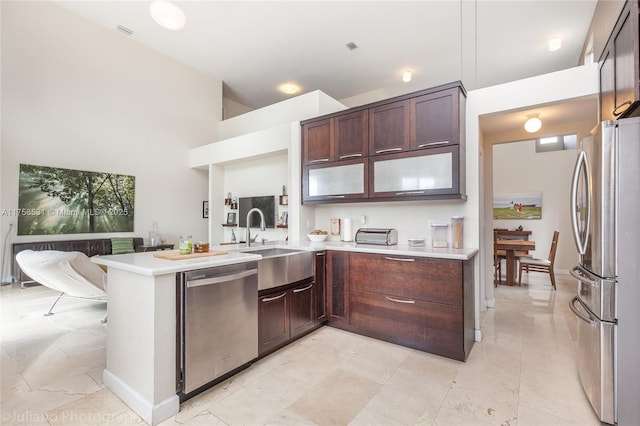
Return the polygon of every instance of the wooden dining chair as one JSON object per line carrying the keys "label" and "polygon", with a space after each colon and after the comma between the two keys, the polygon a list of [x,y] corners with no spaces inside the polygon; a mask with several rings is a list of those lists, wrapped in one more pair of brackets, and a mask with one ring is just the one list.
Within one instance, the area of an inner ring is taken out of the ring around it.
{"label": "wooden dining chair", "polygon": [[501,270],[502,260],[506,258],[506,250],[497,250],[497,233],[494,229],[494,286],[497,287],[501,282]]}
{"label": "wooden dining chair", "polygon": [[515,251],[514,255],[516,259],[517,262],[519,263],[522,258],[532,258],[532,255],[528,253],[530,252],[528,250],[526,251]]}
{"label": "wooden dining chair", "polygon": [[548,259],[527,258],[525,257],[519,259],[519,276],[518,285],[521,285],[522,274],[523,270],[527,272],[540,272],[549,273],[553,289],[556,289],[554,270],[554,262],[556,253],[559,234],[558,230],[554,232]]}

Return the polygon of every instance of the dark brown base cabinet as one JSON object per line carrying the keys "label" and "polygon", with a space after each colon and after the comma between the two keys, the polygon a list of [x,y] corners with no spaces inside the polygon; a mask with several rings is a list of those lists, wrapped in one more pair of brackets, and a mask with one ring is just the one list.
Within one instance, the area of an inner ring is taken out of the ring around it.
{"label": "dark brown base cabinet", "polygon": [[334,252],[329,252],[327,267],[330,306],[338,309],[329,316],[329,325],[372,337],[462,361],[468,357],[474,342],[474,300],[472,259],[467,261],[358,253],[335,253],[338,260],[332,259]]}
{"label": "dark brown base cabinet", "polygon": [[327,322],[326,321],[325,264],[326,252],[316,253],[315,274],[314,278],[305,280],[289,285],[259,292],[258,307],[258,326],[259,355],[263,356],[285,345]]}
{"label": "dark brown base cabinet", "polygon": [[359,333],[405,346],[459,360],[466,360],[462,343],[463,319],[462,308],[419,300],[407,303],[401,299],[397,299],[378,293],[360,292],[353,289],[350,293],[350,324]]}
{"label": "dark brown base cabinet", "polygon": [[290,337],[294,338],[303,334],[313,328],[315,324],[315,299],[314,294],[316,285],[314,281],[310,283],[298,286],[290,290],[289,289],[291,302],[290,305]]}
{"label": "dark brown base cabinet", "polygon": [[327,321],[327,309],[326,286],[326,265],[327,251],[314,253],[316,257],[315,268],[315,280],[316,284],[315,289],[315,317],[316,323],[320,324]]}
{"label": "dark brown base cabinet", "polygon": [[327,253],[326,272],[326,279],[328,318],[330,324],[338,327],[342,325],[348,325],[349,311],[349,299],[348,295],[349,289],[349,252],[330,251]]}
{"label": "dark brown base cabinet", "polygon": [[262,355],[271,351],[283,345],[288,341],[290,336],[289,301],[289,290],[281,290],[258,297],[258,317],[259,329],[258,333],[259,339],[259,354]]}

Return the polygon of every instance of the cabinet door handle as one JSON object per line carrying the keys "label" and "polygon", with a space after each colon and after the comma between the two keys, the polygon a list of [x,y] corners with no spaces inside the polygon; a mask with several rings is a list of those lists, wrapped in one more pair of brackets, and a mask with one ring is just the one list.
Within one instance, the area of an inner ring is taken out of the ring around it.
{"label": "cabinet door handle", "polygon": [[352,154],[340,156],[339,159],[346,159],[351,158],[362,157],[362,153],[358,153],[356,154]]}
{"label": "cabinet door handle", "polygon": [[326,196],[326,198],[345,198],[345,195],[328,195],[330,196]]}
{"label": "cabinet door handle", "polygon": [[295,289],[294,288],[293,293],[297,293],[305,291],[311,289],[313,287],[313,283],[308,286],[304,288],[299,289]]}
{"label": "cabinet door handle", "polygon": [[320,253],[316,253],[316,256],[326,256],[326,252],[322,252]]}
{"label": "cabinet door handle", "polygon": [[309,164],[319,163],[323,162],[327,162],[330,160],[327,158],[323,158],[325,159],[318,159],[309,161]]}
{"label": "cabinet door handle", "polygon": [[430,146],[445,145],[451,143],[448,141],[436,141],[438,142],[433,142],[421,144],[416,147],[421,148],[422,148]]}
{"label": "cabinet door handle", "polygon": [[[632,101],[630,100],[628,100],[626,101],[614,108],[613,113],[614,116],[618,116],[624,113],[632,103]],[[621,108],[625,106],[627,106],[627,108],[625,108],[621,111],[617,111]]]}
{"label": "cabinet door handle", "polygon": [[411,304],[415,304],[415,301],[413,300],[406,300],[396,299],[385,295],[385,298],[390,301],[398,303]]}
{"label": "cabinet door handle", "polygon": [[395,194],[399,196],[408,195],[415,195],[424,194],[425,191],[407,191],[405,192],[399,192]]}
{"label": "cabinet door handle", "polygon": [[389,257],[385,257],[385,259],[393,261],[410,262],[414,262],[415,260],[416,259],[410,258],[401,258]]}
{"label": "cabinet door handle", "polygon": [[277,300],[283,298],[286,294],[286,290],[284,293],[278,296],[265,298],[263,299],[262,300],[263,303],[272,301]]}
{"label": "cabinet door handle", "polygon": [[392,148],[386,149],[376,150],[376,154],[391,152],[403,151],[401,150],[404,148],[400,147],[395,147],[397,148]]}

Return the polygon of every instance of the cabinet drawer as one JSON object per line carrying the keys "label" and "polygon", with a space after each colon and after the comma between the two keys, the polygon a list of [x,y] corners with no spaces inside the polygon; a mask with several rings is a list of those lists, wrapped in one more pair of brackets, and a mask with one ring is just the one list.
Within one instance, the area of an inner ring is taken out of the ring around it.
{"label": "cabinet drawer", "polygon": [[373,337],[460,360],[464,360],[463,333],[463,308],[416,300],[408,304],[406,299],[402,299],[382,294],[356,291],[352,290],[350,294],[350,325],[358,332]]}
{"label": "cabinet drawer", "polygon": [[449,260],[401,256],[370,254],[350,254],[350,289],[378,293],[410,299],[429,301],[451,305],[462,306],[463,302],[462,281],[462,262],[455,260]]}

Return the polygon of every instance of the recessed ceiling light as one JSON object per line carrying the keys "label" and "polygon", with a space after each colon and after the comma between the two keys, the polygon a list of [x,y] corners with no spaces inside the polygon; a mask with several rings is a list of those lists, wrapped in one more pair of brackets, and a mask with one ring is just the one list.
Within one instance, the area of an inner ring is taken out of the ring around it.
{"label": "recessed ceiling light", "polygon": [[186,17],[183,11],[176,5],[167,1],[159,0],[151,3],[149,7],[150,13],[155,22],[163,28],[171,30],[180,30],[186,25]]}
{"label": "recessed ceiling light", "polygon": [[409,70],[405,70],[403,73],[402,78],[403,82],[410,82],[412,78],[412,72]]}
{"label": "recessed ceiling light", "polygon": [[294,83],[284,83],[279,86],[278,89],[282,92],[289,95],[297,93],[301,90],[300,86]]}
{"label": "recessed ceiling light", "polygon": [[549,41],[548,46],[549,51],[555,51],[559,50],[562,46],[562,41],[560,37],[557,37],[553,38]]}

